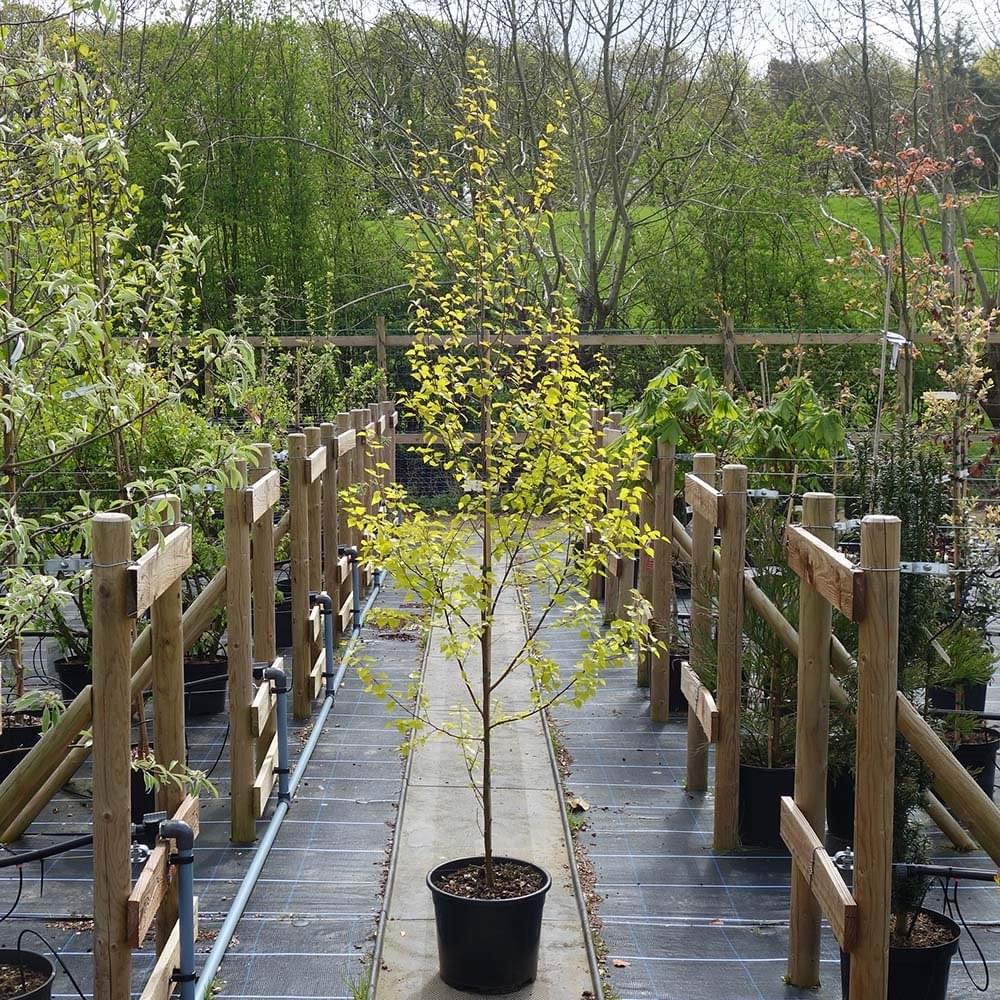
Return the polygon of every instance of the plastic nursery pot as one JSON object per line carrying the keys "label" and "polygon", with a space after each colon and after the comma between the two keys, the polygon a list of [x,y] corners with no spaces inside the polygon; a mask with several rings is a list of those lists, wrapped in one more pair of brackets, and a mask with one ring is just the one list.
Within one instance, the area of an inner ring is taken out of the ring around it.
{"label": "plastic nursery pot", "polygon": [[433,898],[437,933],[440,976],[446,984],[456,989],[494,995],[511,993],[534,981],[537,971],[543,907],[551,882],[549,873],[535,865],[507,857],[495,857],[496,862],[513,862],[539,873],[543,878],[543,885],[531,894],[513,899],[484,900],[459,896],[439,888],[435,883],[436,878],[471,864],[483,864],[483,856],[452,860],[436,867],[426,877]]}
{"label": "plastic nursery pot", "polygon": [[225,697],[228,674],[228,660],[223,657],[211,657],[205,658],[185,657],[184,665],[185,714],[189,716],[201,716],[217,714],[225,709]]}
{"label": "plastic nursery pot", "polygon": [[[28,970],[45,978],[40,984],[26,990],[14,987],[15,992],[10,992],[10,988],[0,977],[0,1000],[51,1000],[54,969],[50,961],[42,955],[27,950],[0,949],[0,965]],[[14,983],[20,982],[20,976],[15,974]]]}
{"label": "plastic nursery pot", "polygon": [[[929,706],[936,709],[951,711],[956,710],[956,700],[955,691],[951,689],[931,686],[927,689],[926,696]],[[981,712],[985,710],[987,691],[987,685],[983,683],[966,686],[963,702],[963,710]]]}
{"label": "plastic nursery pot", "polygon": [[1000,731],[988,727],[985,731],[990,738],[988,741],[963,743],[953,749],[954,755],[970,773],[981,789],[992,799],[996,777],[996,755],[1000,745]]}
{"label": "plastic nursery pot", "polygon": [[79,657],[64,657],[55,660],[53,664],[60,686],[62,700],[68,704],[91,682],[91,670],[89,660]]}
{"label": "plastic nursery pot", "polygon": [[292,618],[291,601],[292,587],[290,578],[286,577],[277,581],[276,590],[282,595],[284,599],[276,603],[275,616],[276,648],[280,650],[291,647],[293,643],[292,632]]}
{"label": "plastic nursery pot", "polygon": [[4,717],[2,731],[0,735],[0,780],[4,780],[25,757],[41,737],[41,711],[30,710],[12,714]]}
{"label": "plastic nursery pot", "polygon": [[794,768],[771,768],[740,764],[739,804],[739,835],[742,846],[767,848],[788,853],[780,834],[780,800],[782,796],[792,796],[794,792]]}
{"label": "plastic nursery pot", "polygon": [[[920,911],[951,932],[951,939],[942,944],[929,947],[905,947],[889,946],[888,988],[885,1000],[947,1000],[949,975],[951,961],[959,945],[960,929],[957,923],[940,913],[924,909]],[[849,1000],[850,955],[841,952],[841,983],[843,1000]]]}
{"label": "plastic nursery pot", "polygon": [[827,786],[827,832],[831,838],[847,843],[853,841],[854,827],[854,812],[855,782],[854,775],[850,770],[838,772],[836,776],[828,775]]}

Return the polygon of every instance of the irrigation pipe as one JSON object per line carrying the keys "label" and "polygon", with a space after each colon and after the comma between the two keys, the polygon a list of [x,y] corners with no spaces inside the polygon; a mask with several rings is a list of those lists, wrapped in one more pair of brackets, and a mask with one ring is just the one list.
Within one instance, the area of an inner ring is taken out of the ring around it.
{"label": "irrigation pipe", "polygon": [[[278,803],[255,853],[250,866],[233,900],[226,918],[206,959],[195,986],[196,1000],[206,1000],[210,996],[214,980],[270,853],[282,824],[291,806],[290,801],[286,800]],[[289,782],[289,795],[293,796],[308,767],[334,703],[336,692],[343,678],[349,658],[360,636],[362,624],[384,585],[384,572],[376,573],[374,585],[342,655],[340,669],[327,691],[326,697],[314,722],[310,736],[298,760]],[[327,649],[328,662],[333,662],[332,650]]]}

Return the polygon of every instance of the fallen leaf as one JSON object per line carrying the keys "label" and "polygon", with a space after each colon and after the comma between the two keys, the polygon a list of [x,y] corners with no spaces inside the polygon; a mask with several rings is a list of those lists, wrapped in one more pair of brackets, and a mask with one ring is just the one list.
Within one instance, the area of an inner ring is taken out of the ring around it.
{"label": "fallen leaf", "polygon": [[590,807],[589,803],[581,797],[572,794],[567,796],[567,806],[571,812],[582,812],[589,811]]}
{"label": "fallen leaf", "polygon": [[614,967],[619,968],[625,968],[630,967],[631,963],[628,961],[621,959],[614,959],[613,962]]}
{"label": "fallen leaf", "polygon": [[724,926],[724,920],[720,918],[717,918],[710,921],[710,926]]}

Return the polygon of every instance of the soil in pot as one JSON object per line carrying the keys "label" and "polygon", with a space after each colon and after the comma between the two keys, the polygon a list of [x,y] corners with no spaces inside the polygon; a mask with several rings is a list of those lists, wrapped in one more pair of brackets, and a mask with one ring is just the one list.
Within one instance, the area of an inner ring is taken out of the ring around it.
{"label": "soil in pot", "polygon": [[[959,946],[960,930],[957,924],[942,914],[927,910],[920,910],[907,944],[894,944],[896,916],[891,927],[887,1000],[946,1000],[951,960]],[[850,955],[841,953],[841,982],[843,999],[849,1000]]]}
{"label": "soil in pot", "polygon": [[782,796],[792,796],[794,792],[794,768],[771,768],[740,764],[739,806],[739,835],[742,846],[766,848],[788,853],[780,834],[780,800]]}
{"label": "soil in pot", "polygon": [[984,728],[977,731],[953,750],[954,755],[973,776],[976,782],[991,799],[993,796],[996,779],[996,755],[1000,745],[1000,729]]}
{"label": "soil in pot", "polygon": [[458,859],[438,866],[427,875],[427,883],[433,898],[437,930],[440,976],[445,983],[457,989],[487,994],[503,994],[513,992],[534,981],[537,971],[543,906],[552,881],[546,871],[527,862],[500,856],[494,858],[495,889],[485,890],[482,857]]}
{"label": "soil in pot", "polygon": [[59,681],[62,700],[68,704],[91,682],[91,672],[89,660],[81,657],[64,657],[55,660],[53,664]]}
{"label": "soil in pot", "polygon": [[42,729],[41,722],[41,711],[26,711],[3,715],[3,726],[0,735],[0,781],[4,780],[25,757],[40,738]]}
{"label": "soil in pot", "polygon": [[[935,687],[927,688],[926,695],[929,706],[936,709],[951,711],[956,710],[956,698],[954,689]],[[987,693],[987,684],[972,684],[965,688],[963,702],[963,710],[980,712],[984,711]]]}
{"label": "soil in pot", "polygon": [[283,599],[276,599],[275,612],[275,622],[276,648],[280,650],[291,647],[293,643],[292,632],[292,609],[291,601],[292,587],[290,578],[286,577],[277,581],[276,588]]}
{"label": "soil in pot", "polygon": [[10,949],[0,949],[0,1000],[51,1000],[54,971],[52,964],[43,956],[33,952]]}
{"label": "soil in pot", "polygon": [[201,716],[217,714],[225,709],[225,697],[228,674],[228,660],[223,657],[185,657],[184,665],[185,714],[189,716]]}

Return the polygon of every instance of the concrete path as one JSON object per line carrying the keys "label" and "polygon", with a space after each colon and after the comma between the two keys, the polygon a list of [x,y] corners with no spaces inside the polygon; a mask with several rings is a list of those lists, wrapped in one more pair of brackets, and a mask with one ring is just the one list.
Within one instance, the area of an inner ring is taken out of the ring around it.
{"label": "concrete path", "polygon": [[[395,842],[395,870],[389,889],[388,913],[375,1000],[437,1000],[470,995],[446,987],[438,975],[436,935],[431,897],[424,880],[428,871],[442,861],[482,853],[481,818],[457,743],[440,735],[414,750]],[[553,877],[544,912],[538,980],[513,996],[535,1000],[573,1000],[594,995],[581,919],[577,903],[562,822],[560,794],[541,720],[537,716],[497,729],[494,740],[495,851],[532,861],[546,868]],[[423,683],[430,701],[432,717],[445,717],[457,704],[471,705],[456,668],[441,654],[442,629],[433,629]],[[523,642],[524,626],[512,594],[506,594],[499,607],[494,634],[495,665],[504,665]],[[508,711],[530,705],[530,674],[520,669],[505,680],[499,692]]]}

